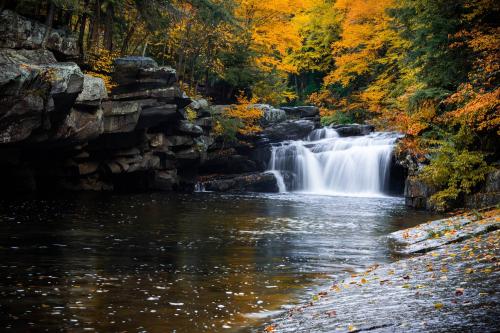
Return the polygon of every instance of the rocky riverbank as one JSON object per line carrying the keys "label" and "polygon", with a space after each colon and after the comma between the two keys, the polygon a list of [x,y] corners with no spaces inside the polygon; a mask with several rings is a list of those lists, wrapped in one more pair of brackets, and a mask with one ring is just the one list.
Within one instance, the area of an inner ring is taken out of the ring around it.
{"label": "rocky riverbank", "polygon": [[340,281],[336,281],[329,289],[313,296],[311,302],[294,308],[269,324],[263,330],[269,332],[359,332],[367,331],[382,332],[465,332],[492,332],[497,330],[497,319],[500,313],[498,286],[500,275],[498,260],[500,253],[500,210],[495,209],[477,212],[473,212],[454,217],[427,223],[417,227],[390,234],[389,241],[397,254],[421,254],[388,265],[372,267],[363,273],[351,275]]}

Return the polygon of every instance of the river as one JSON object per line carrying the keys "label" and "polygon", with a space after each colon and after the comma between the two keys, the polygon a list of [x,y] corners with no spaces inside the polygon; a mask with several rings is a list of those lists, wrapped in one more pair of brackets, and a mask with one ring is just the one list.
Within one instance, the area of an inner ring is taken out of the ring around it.
{"label": "river", "polygon": [[251,332],[270,316],[292,304],[312,298],[312,294],[331,279],[341,274],[363,270],[375,263],[384,263],[394,260],[384,238],[388,233],[412,226],[434,217],[430,214],[405,209],[402,198],[380,196],[376,198],[329,196],[292,193],[229,195],[210,193],[178,194],[149,193],[145,194],[71,194],[63,196],[1,199],[0,204],[0,297],[0,327],[7,332],[47,331],[150,332]]}

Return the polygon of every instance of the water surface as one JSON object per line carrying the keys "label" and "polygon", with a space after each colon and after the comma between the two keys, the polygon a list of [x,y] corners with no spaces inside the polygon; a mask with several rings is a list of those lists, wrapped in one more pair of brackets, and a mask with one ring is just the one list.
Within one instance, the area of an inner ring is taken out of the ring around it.
{"label": "water surface", "polygon": [[375,263],[393,261],[384,236],[393,231],[412,226],[433,217],[427,213],[407,210],[401,198],[361,198],[306,195],[302,194],[248,195],[222,195],[210,193],[199,193],[188,195],[154,193],[130,195],[106,194],[72,194],[62,197],[0,200],[0,330],[8,332],[46,331],[151,332],[245,332],[250,331],[288,305],[311,298],[313,292],[331,278],[347,272],[360,271]]}

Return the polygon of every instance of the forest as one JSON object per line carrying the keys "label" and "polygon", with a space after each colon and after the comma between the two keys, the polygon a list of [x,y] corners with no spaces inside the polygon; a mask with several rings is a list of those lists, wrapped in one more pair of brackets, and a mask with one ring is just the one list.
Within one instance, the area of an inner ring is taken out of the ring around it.
{"label": "forest", "polygon": [[[321,108],[322,124],[367,123],[376,125],[379,129],[400,131],[406,135],[397,148],[402,152],[409,152],[425,165],[421,178],[439,190],[432,198],[437,206],[446,207],[480,183],[498,159],[500,42],[499,12],[500,4],[494,0],[401,0],[274,0],[270,1],[250,0],[23,0],[15,1],[3,0],[1,6],[41,21],[52,27],[66,29],[78,35],[80,54],[78,62],[86,72],[104,78],[109,88],[114,84],[109,76],[114,58],[126,55],[145,55],[176,69],[179,81],[190,96],[205,96],[218,103],[290,105],[311,104]],[[260,114],[240,110],[231,117],[251,119]],[[259,126],[250,126],[246,132],[259,131]]]}

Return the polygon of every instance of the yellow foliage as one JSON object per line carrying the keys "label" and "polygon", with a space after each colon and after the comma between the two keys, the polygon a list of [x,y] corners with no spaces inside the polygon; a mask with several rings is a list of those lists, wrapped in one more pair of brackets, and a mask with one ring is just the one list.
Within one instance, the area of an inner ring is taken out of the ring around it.
{"label": "yellow foliage", "polygon": [[261,131],[261,127],[259,125],[259,121],[263,115],[263,111],[259,109],[251,106],[257,102],[256,97],[249,99],[245,97],[243,93],[240,93],[237,99],[238,104],[232,105],[228,111],[227,114],[228,117],[240,120],[242,124],[238,130],[239,133],[245,135]]}
{"label": "yellow foliage", "polygon": [[103,80],[109,93],[112,88],[117,85],[112,81],[111,75],[113,71],[113,61],[120,56],[117,52],[111,52],[105,49],[97,49],[87,55],[87,62],[90,68],[86,73],[87,74],[103,79]]}

